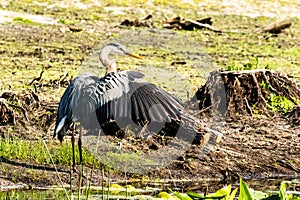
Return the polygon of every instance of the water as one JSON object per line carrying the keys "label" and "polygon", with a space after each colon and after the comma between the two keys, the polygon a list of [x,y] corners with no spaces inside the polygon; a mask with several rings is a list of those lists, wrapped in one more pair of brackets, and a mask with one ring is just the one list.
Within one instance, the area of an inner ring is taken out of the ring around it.
{"label": "water", "polygon": [[[66,191],[59,187],[32,187],[34,188],[26,187],[17,187],[12,189],[12,187],[7,187],[7,191],[0,193],[0,199],[74,199],[103,199],[151,199],[156,197],[158,193],[165,191],[167,192],[171,190],[180,192],[193,191],[203,195],[205,192],[212,193],[225,186],[219,179],[204,179],[200,181],[184,180],[145,181],[137,180],[135,181],[127,181],[127,188],[125,183],[113,184],[109,188],[105,187],[103,190],[101,186],[91,186],[88,190],[87,187],[82,187],[81,191],[79,196],[78,190],[73,187],[73,191],[71,193],[69,186],[64,186]],[[281,175],[280,177],[274,178],[263,177],[255,179],[250,179],[244,178],[250,188],[259,191],[263,191],[272,194],[277,194],[279,190],[280,184],[284,180],[287,185],[287,194],[291,194],[300,197],[300,177]],[[239,181],[230,184],[235,188],[239,188]]]}

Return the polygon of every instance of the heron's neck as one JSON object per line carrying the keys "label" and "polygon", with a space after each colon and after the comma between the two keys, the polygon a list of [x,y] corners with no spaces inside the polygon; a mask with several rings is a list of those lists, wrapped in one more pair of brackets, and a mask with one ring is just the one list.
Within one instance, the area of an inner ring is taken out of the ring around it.
{"label": "heron's neck", "polygon": [[106,74],[113,72],[117,72],[116,63],[115,61],[110,59],[108,56],[108,54],[106,55],[100,56],[100,60],[102,64],[106,67]]}
{"label": "heron's neck", "polygon": [[110,64],[106,65],[106,74],[113,72],[115,72],[116,74],[117,70],[116,63],[115,61],[112,61]]}

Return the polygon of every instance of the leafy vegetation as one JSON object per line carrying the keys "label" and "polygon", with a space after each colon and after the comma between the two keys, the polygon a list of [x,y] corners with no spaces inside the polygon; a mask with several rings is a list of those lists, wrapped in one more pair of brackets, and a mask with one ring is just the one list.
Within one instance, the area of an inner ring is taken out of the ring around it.
{"label": "leafy vegetation", "polygon": [[244,64],[239,64],[239,65],[234,62],[233,62],[229,65],[226,66],[225,70],[227,71],[231,71],[238,70],[236,71],[243,70],[249,70],[262,69],[266,69],[270,70],[272,68],[268,65],[264,66],[265,67],[260,67],[259,64],[258,59],[259,58],[255,57],[255,60],[251,62],[247,62]]}
{"label": "leafy vegetation", "polygon": [[[283,96],[280,96],[273,92],[270,92],[269,98],[266,101],[267,108],[274,112],[281,112],[285,113],[293,109],[295,105],[296,104],[300,105],[300,100],[293,97],[292,96],[293,101],[290,100]],[[270,83],[265,83],[267,82],[262,81],[261,86],[264,90],[269,91],[270,87]]]}
{"label": "leafy vegetation", "polygon": [[276,95],[275,93],[270,93],[269,99],[268,99],[266,103],[267,107],[273,111],[273,112],[277,112],[281,111],[285,113],[293,109],[295,105],[293,102],[285,97]]}
{"label": "leafy vegetation", "polygon": [[[249,188],[247,184],[241,178],[240,180],[240,184],[239,189],[237,188],[234,189],[229,185],[219,190],[214,193],[203,196],[199,194],[192,192],[188,192],[185,194],[181,194],[177,192],[173,192],[173,194],[181,200],[196,200],[205,199],[210,200],[214,199],[223,200],[233,200],[238,198],[238,200],[292,200],[300,200],[300,197],[295,194],[295,195],[286,193],[286,183],[284,182],[281,183],[279,191],[276,194],[253,190],[253,189]],[[237,197],[237,193],[239,193],[238,195]]]}
{"label": "leafy vegetation", "polygon": [[68,19],[60,19],[59,18],[58,23],[70,25],[74,25],[75,23],[75,21]]}

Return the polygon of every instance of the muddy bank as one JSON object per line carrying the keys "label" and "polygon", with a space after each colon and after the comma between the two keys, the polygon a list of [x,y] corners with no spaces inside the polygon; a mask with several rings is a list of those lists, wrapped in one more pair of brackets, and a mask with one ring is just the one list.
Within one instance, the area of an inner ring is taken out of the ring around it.
{"label": "muddy bank", "polygon": [[[213,150],[203,155],[202,148],[198,145],[191,145],[166,166],[161,167],[157,170],[146,170],[141,174],[128,170],[125,175],[124,170],[111,169],[105,172],[104,180],[120,182],[126,177],[130,179],[146,177],[150,180],[158,177],[162,180],[189,180],[189,185],[185,182],[178,182],[176,187],[181,187],[184,191],[197,184],[197,190],[204,190],[208,183],[210,192],[217,190],[222,185],[238,183],[240,177],[249,180],[262,179],[270,177],[280,180],[299,177],[300,173],[300,131],[300,126],[298,122],[299,110],[297,106],[292,110],[285,114],[278,113],[273,116],[262,114],[265,108],[261,106],[260,114],[255,114],[248,112],[247,104],[239,107],[243,112],[231,108],[227,110],[227,114],[221,131],[223,135],[220,141],[216,142]],[[0,113],[3,118],[1,132],[3,138],[11,137],[17,135],[28,140],[40,137],[28,133],[35,129],[39,129],[48,135],[44,138],[51,138],[53,126],[55,120],[57,104],[45,101],[37,101],[38,97],[35,93],[24,95],[17,95],[12,92],[6,92],[1,95]],[[9,184],[22,183],[24,187],[32,186],[36,187],[56,185],[58,178],[52,165],[40,165],[2,157],[1,159],[3,183],[12,182]],[[163,139],[157,136],[152,139],[142,138],[136,138],[135,135],[126,134],[126,137],[108,136],[108,142],[112,144],[123,143],[122,152],[141,152],[158,151],[164,146],[162,141],[173,140],[173,137]],[[59,173],[64,183],[68,184],[70,180],[70,167],[57,165]],[[92,184],[100,185],[102,179],[101,168],[93,170]],[[7,134],[7,128],[14,126],[14,135]],[[78,182],[78,174],[72,173],[74,183]],[[91,167],[85,166],[86,173],[90,172]],[[165,157],[173,153],[163,152]],[[240,100],[228,102],[233,105]],[[293,86],[288,88],[293,91]],[[137,182],[132,184],[142,185]],[[244,90],[238,90],[239,94]],[[203,94],[203,100],[207,100]]]}

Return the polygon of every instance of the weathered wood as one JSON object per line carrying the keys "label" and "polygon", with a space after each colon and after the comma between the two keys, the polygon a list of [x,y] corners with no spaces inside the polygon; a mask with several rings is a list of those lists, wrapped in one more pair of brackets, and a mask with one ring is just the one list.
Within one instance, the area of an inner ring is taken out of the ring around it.
{"label": "weathered wood", "polygon": [[128,26],[133,27],[131,26],[140,27],[153,27],[153,24],[151,20],[153,16],[151,15],[146,16],[145,18],[141,19],[136,19],[132,20],[128,19],[123,20],[120,25],[124,26]]}
{"label": "weathered wood", "polygon": [[281,33],[284,29],[289,28],[292,24],[293,20],[290,18],[285,18],[278,20],[266,26],[259,28],[254,31],[256,33],[268,33],[277,34]]}
{"label": "weathered wood", "polygon": [[199,20],[185,19],[181,16],[175,16],[177,17],[168,18],[165,14],[164,19],[165,17],[165,21],[163,21],[163,27],[166,28],[171,29],[186,30],[190,30],[192,31],[196,29],[201,29],[205,28],[214,32],[221,32],[221,31],[216,29],[213,27],[212,26],[212,19],[213,18],[209,17],[202,19]]}

